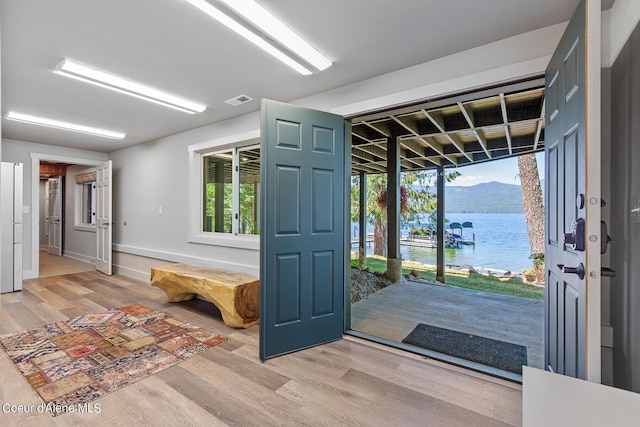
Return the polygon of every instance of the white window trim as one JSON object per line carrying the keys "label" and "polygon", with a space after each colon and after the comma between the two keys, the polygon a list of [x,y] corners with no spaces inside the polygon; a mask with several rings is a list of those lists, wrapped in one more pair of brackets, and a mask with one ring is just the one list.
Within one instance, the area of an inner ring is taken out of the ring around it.
{"label": "white window trim", "polygon": [[[260,130],[253,131],[206,142],[191,145],[188,147],[189,155],[189,227],[188,242],[193,243],[246,249],[259,250],[260,244],[260,235],[243,235],[237,234],[237,224],[234,220],[232,234],[226,233],[204,232],[202,219],[203,203],[202,197],[203,179],[203,157],[208,154],[233,149],[259,145],[260,141]],[[233,191],[236,195],[238,190],[235,185],[239,185],[235,179]],[[237,202],[234,197],[233,211],[237,211]]]}
{"label": "white window trim", "polygon": [[[83,196],[82,191],[82,185],[78,184],[73,181],[74,187],[74,230],[79,231],[91,232],[96,233],[96,224],[85,224],[80,222],[80,218],[82,218],[82,200]],[[77,172],[75,175],[79,175],[87,173],[95,172],[97,168],[89,168]]]}

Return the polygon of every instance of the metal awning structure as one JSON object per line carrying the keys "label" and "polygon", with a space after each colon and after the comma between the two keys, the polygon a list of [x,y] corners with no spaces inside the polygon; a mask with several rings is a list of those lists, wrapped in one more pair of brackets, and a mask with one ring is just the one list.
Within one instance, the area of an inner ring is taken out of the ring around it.
{"label": "metal awning structure", "polygon": [[400,144],[400,164],[402,173],[406,171],[456,167],[544,150],[544,83],[542,78],[525,82],[434,100],[429,100],[413,105],[352,118],[352,172],[355,176],[361,172],[368,174],[387,173],[387,149],[390,138],[397,138]]}
{"label": "metal awning structure", "polygon": [[[444,190],[446,169],[502,159],[544,150],[544,119],[545,115],[544,78],[538,77],[533,79],[422,101],[416,104],[393,108],[351,118],[352,128],[352,144],[351,159],[352,175],[360,175],[360,207],[365,206],[366,182],[364,178],[366,174],[387,174],[387,277],[396,283],[401,278],[400,229],[400,172],[427,170],[436,170],[437,194],[437,259],[436,280],[445,282],[444,269]],[[359,255],[363,260],[366,238],[365,211],[361,209],[359,220]]]}

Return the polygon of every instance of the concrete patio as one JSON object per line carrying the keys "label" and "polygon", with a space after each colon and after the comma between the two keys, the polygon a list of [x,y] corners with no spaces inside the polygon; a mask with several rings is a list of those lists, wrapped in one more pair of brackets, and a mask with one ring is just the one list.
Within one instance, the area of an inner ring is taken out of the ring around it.
{"label": "concrete patio", "polygon": [[425,281],[409,281],[405,280],[401,283],[389,286],[351,305],[351,326],[353,330],[394,341],[399,342],[419,323],[435,326],[526,346],[529,366],[543,369],[544,359],[544,301],[509,296],[471,290]]}

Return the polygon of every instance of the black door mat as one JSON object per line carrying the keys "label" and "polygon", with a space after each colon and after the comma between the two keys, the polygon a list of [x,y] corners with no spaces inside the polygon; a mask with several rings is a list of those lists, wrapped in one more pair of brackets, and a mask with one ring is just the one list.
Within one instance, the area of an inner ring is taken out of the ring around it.
{"label": "black door mat", "polygon": [[521,375],[523,365],[527,365],[527,350],[525,346],[513,344],[484,337],[419,323],[401,342],[444,354],[489,366]]}

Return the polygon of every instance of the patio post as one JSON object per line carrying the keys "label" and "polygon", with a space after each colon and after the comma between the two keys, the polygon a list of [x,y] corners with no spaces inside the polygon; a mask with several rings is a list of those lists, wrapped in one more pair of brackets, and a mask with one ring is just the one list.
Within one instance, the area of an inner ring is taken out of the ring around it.
{"label": "patio post", "polygon": [[437,244],[436,251],[437,260],[436,279],[438,282],[445,283],[445,261],[444,257],[445,235],[445,211],[444,207],[445,199],[444,201],[445,181],[445,170],[443,166],[439,166],[437,169],[437,218],[436,222]]}
{"label": "patio post", "polygon": [[366,193],[367,189],[366,182],[366,175],[364,171],[360,171],[359,176],[359,204],[360,208],[359,217],[359,258],[358,256],[360,268],[365,268],[367,239],[366,218]]}
{"label": "patio post", "polygon": [[397,137],[393,136],[387,139],[387,220],[388,228],[387,251],[387,278],[393,283],[397,283],[401,281],[402,277],[402,262],[400,252],[400,198],[401,194],[400,185],[400,144]]}

